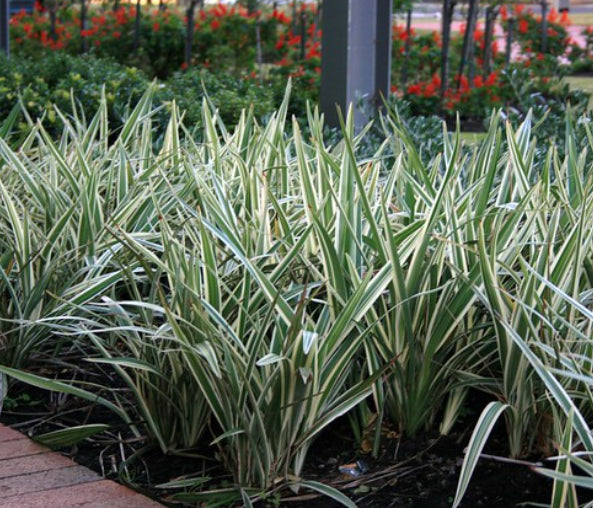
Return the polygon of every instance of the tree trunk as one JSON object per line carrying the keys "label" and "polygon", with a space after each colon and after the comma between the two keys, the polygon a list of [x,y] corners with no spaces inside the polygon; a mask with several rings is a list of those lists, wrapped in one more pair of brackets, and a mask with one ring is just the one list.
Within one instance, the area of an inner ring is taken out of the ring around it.
{"label": "tree trunk", "polygon": [[410,5],[407,10],[406,21],[406,38],[404,48],[404,59],[402,67],[401,82],[402,87],[406,86],[408,80],[409,68],[409,56],[411,44],[411,36],[412,10],[412,6]]}
{"label": "tree trunk", "polygon": [[512,45],[512,41],[514,26],[514,19],[509,17],[507,25],[506,42],[506,49],[505,47],[506,53],[505,57],[506,59],[506,68],[508,69],[510,65],[511,57]]}
{"label": "tree trunk", "polygon": [[[466,30],[464,35],[462,51],[460,65],[458,74],[461,77],[464,73],[466,65],[470,64],[470,59],[473,54],[473,43],[474,45],[473,37],[477,20],[478,9],[477,0],[469,0],[469,4],[466,25]],[[470,81],[470,87],[471,85],[471,79]],[[459,82],[458,87],[459,89]]]}
{"label": "tree trunk", "polygon": [[88,47],[87,42],[86,35],[82,36],[82,33],[86,31],[86,19],[87,15],[86,2],[85,0],[81,0],[80,3],[81,8],[80,15],[80,19],[81,41],[81,52],[86,53]]}
{"label": "tree trunk", "polygon": [[301,12],[300,17],[300,34],[301,38],[300,45],[300,57],[301,61],[305,61],[306,51],[306,35],[307,37],[306,28],[306,16],[304,12]]}
{"label": "tree trunk", "polygon": [[485,32],[484,37],[484,50],[483,54],[484,66],[484,75],[486,76],[491,73],[493,61],[492,52],[493,35],[495,26],[495,22],[498,12],[498,6],[489,5],[486,10]]}
{"label": "tree trunk", "polygon": [[444,101],[445,93],[448,87],[449,61],[449,50],[450,44],[451,26],[455,4],[455,0],[443,0],[442,23],[442,42],[441,65],[441,101]]}
{"label": "tree trunk", "polygon": [[184,60],[187,67],[191,66],[192,50],[194,34],[194,25],[195,9],[199,0],[191,0],[186,11],[187,22],[186,27],[185,54],[185,58]]}
{"label": "tree trunk", "polygon": [[542,35],[541,52],[545,54],[547,50],[548,29],[547,10],[548,4],[546,0],[541,1],[542,19]]}
{"label": "tree trunk", "polygon": [[297,7],[297,0],[293,0],[292,5],[292,31],[293,35],[296,35],[297,31],[297,22],[298,24],[297,17],[298,12]]}
{"label": "tree trunk", "polygon": [[140,44],[140,32],[141,10],[141,5],[140,0],[136,0],[136,12],[134,28],[133,47],[133,53],[136,57],[138,55]]}
{"label": "tree trunk", "polygon": [[261,38],[260,19],[258,18],[255,25],[256,31],[256,55],[258,70],[258,75],[260,83],[263,83],[264,76],[263,75],[263,66],[262,45]]}
{"label": "tree trunk", "polygon": [[56,25],[57,19],[57,7],[54,2],[52,2],[49,7],[50,25],[50,38],[54,41],[58,40],[57,39]]}
{"label": "tree trunk", "polygon": [[257,11],[258,5],[258,4],[257,0],[248,0],[247,3],[248,14],[253,14]]}

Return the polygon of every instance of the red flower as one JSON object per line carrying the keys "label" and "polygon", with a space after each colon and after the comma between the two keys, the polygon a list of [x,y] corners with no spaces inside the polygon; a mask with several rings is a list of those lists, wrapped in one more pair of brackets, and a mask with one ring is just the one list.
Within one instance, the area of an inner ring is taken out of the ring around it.
{"label": "red flower", "polygon": [[181,65],[181,69],[184,70],[185,70],[189,67],[188,66],[187,62],[183,62]]}
{"label": "red flower", "polygon": [[115,39],[119,39],[121,36],[121,32],[117,31],[114,31],[112,34],[112,35]]}
{"label": "red flower", "polygon": [[288,44],[290,46],[294,46],[300,44],[301,40],[301,36],[299,35],[293,35],[289,33],[289,37]]}
{"label": "red flower", "polygon": [[502,20],[505,21],[508,19],[508,11],[505,5],[503,5],[502,7],[501,5],[500,12],[499,10]]}
{"label": "red flower", "polygon": [[158,22],[154,22],[156,23],[153,23],[153,30],[154,32],[158,32],[160,28],[160,24]]}
{"label": "red flower", "polygon": [[558,14],[554,7],[552,8],[549,13],[547,17],[547,19],[550,23],[554,23],[556,22],[558,18]]}
{"label": "red flower", "polygon": [[214,19],[210,24],[212,30],[215,30],[219,28],[220,26],[220,22],[216,19]]}
{"label": "red flower", "polygon": [[432,97],[436,95],[436,88],[435,86],[432,82],[427,84],[426,85],[423,92],[423,96],[427,98],[428,98]]}
{"label": "red flower", "polygon": [[492,86],[495,84],[498,77],[498,76],[496,72],[492,72],[488,77],[485,84],[488,86]]}
{"label": "red flower", "polygon": [[223,4],[219,3],[216,7],[213,12],[216,17],[223,17],[227,12],[227,7]]}
{"label": "red flower", "polygon": [[524,19],[520,19],[518,27],[519,32],[523,34],[525,34],[528,30],[528,22]]}
{"label": "red flower", "polygon": [[475,77],[474,76],[473,83],[476,88],[480,88],[484,86],[484,81],[481,75],[479,75]]}
{"label": "red flower", "polygon": [[469,82],[466,76],[465,75],[461,75],[459,78],[460,89],[463,91],[467,91],[469,88]]}

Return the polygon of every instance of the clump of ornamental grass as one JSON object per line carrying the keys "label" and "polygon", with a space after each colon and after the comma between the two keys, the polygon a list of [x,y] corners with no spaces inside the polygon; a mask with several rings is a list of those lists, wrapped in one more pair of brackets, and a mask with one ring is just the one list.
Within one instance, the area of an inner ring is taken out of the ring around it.
{"label": "clump of ornamental grass", "polygon": [[[504,413],[511,456],[549,452],[558,441],[570,452],[573,433],[588,447],[590,311],[593,271],[591,249],[592,180],[585,152],[577,154],[569,128],[563,160],[552,145],[543,166],[537,165],[530,116],[517,130],[500,128],[500,118],[495,114],[484,141],[463,148],[459,133],[443,132],[442,150],[428,161],[397,118],[383,118],[384,141],[371,157],[356,155],[370,126],[356,133],[351,116],[344,119],[340,141],[329,144],[324,137],[323,117],[309,109],[306,138],[295,120],[287,126],[288,93],[280,109],[262,126],[248,110],[231,130],[204,101],[199,139],[187,130],[173,102],[168,127],[157,151],[152,132],[152,93],[150,89],[118,132],[109,132],[105,105],[91,120],[63,117],[64,132],[56,142],[37,124],[16,152],[0,140],[0,226],[4,233],[0,297],[3,301],[0,372],[23,381],[96,401],[116,412],[136,434],[170,454],[211,453],[228,472],[233,484],[210,494],[219,500],[251,502],[288,487],[314,489],[351,506],[351,501],[332,487],[303,479],[303,468],[314,440],[341,417],[348,414],[359,437],[370,412],[408,436],[436,428],[449,433],[467,406],[467,391],[474,388],[492,395],[468,449],[457,499],[461,497],[493,422]],[[58,361],[65,347],[80,357],[80,369],[92,364],[114,374],[128,391],[108,393],[109,385],[56,381],[25,370],[43,355]],[[193,477],[170,482],[165,486],[191,489],[176,498],[188,501],[204,500],[207,478]],[[67,438],[83,438],[99,428],[77,425]],[[564,458],[557,474],[567,474],[569,458]],[[381,436],[377,431],[372,448],[377,452]]]}

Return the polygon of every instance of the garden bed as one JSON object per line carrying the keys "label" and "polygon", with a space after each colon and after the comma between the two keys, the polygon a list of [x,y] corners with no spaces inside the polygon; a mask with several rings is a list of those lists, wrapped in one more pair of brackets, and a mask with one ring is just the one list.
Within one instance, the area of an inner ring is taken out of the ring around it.
{"label": "garden bed", "polygon": [[[430,433],[414,439],[401,436],[384,424],[382,445],[377,458],[363,452],[350,435],[347,420],[339,421],[317,439],[304,468],[305,477],[340,489],[355,501],[360,508],[385,507],[419,508],[423,507],[450,508],[456,490],[465,446],[478,415],[474,414],[469,416],[447,436]],[[77,423],[98,421],[112,425],[109,434],[101,435],[72,447],[60,448],[63,453],[100,474],[132,486],[137,490],[167,504],[172,490],[154,488],[184,475],[195,475],[198,470],[204,475],[225,478],[225,473],[217,467],[215,457],[179,457],[164,455],[155,450],[147,451],[123,468],[122,457],[130,458],[133,448],[141,449],[141,443],[135,443],[117,419],[96,407],[82,406],[78,412],[72,413],[73,407],[70,403],[56,411],[55,399],[49,397],[48,392],[22,386],[22,391],[17,388],[12,393],[21,403],[4,412],[0,421],[13,426],[33,437],[61,426],[67,427]],[[528,502],[549,503],[553,482],[530,470],[529,465],[506,462],[508,451],[504,429],[500,426],[491,438],[485,451],[490,457],[481,459],[461,506],[516,506]],[[273,505],[300,508],[342,505],[318,494],[285,491],[268,499]],[[484,403],[484,397],[478,396],[471,407],[478,407]],[[581,493],[581,500],[593,500],[593,495],[585,496]],[[120,432],[122,443],[114,438]],[[359,460],[364,472],[356,464]],[[215,480],[212,487],[220,484]]]}

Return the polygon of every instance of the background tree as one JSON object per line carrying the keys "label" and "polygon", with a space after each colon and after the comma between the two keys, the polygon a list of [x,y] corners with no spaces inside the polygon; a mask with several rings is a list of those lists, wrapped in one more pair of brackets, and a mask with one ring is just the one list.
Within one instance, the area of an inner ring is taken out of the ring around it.
{"label": "background tree", "polygon": [[187,21],[186,24],[185,56],[184,60],[187,67],[191,65],[192,54],[192,50],[194,34],[194,26],[195,10],[198,4],[202,10],[203,6],[203,0],[190,0],[187,7],[186,12]]}
{"label": "background tree", "polygon": [[87,48],[86,30],[87,22],[87,9],[86,0],[80,0],[80,21],[81,43],[81,52],[86,54]]}
{"label": "background tree", "polygon": [[466,29],[464,34],[461,58],[458,75],[462,76],[464,73],[466,65],[468,66],[468,71],[470,86],[472,82],[474,45],[473,38],[476,27],[479,8],[478,0],[469,0],[466,22]]}
{"label": "background tree", "polygon": [[442,43],[441,66],[441,101],[444,101],[445,93],[448,87],[449,77],[449,55],[451,32],[451,25],[453,20],[453,16],[456,3],[456,0],[443,0],[442,15]]}

